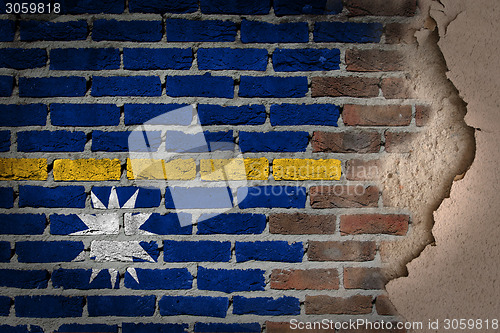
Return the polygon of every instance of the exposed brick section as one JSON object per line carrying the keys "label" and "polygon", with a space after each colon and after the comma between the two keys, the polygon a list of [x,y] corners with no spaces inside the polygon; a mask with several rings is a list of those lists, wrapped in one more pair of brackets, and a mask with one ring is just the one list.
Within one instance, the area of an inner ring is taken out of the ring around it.
{"label": "exposed brick section", "polygon": [[420,133],[404,132],[385,132],[385,148],[388,153],[407,153],[413,150],[416,144],[419,144],[415,141]]}
{"label": "exposed brick section", "polygon": [[386,283],[386,279],[379,268],[353,267],[344,268],[344,287],[347,289],[363,289],[367,290],[372,289],[383,289]]}
{"label": "exposed brick section", "polygon": [[334,97],[339,97],[343,96],[364,98],[373,97],[377,97],[379,94],[379,87],[378,85],[380,80],[377,78],[366,78],[346,76],[340,77],[314,77],[311,79],[312,83],[312,96],[315,97],[329,96]]}
{"label": "exposed brick section", "polygon": [[312,144],[313,152],[344,153],[374,153],[379,152],[381,144],[381,138],[379,133],[366,131],[361,132],[359,131],[351,131],[347,132],[313,132]]}
{"label": "exposed brick section", "polygon": [[378,105],[374,106],[358,105],[345,105],[344,110],[342,115],[345,125],[350,126],[407,126],[411,123],[412,111],[410,105]]}
{"label": "exposed brick section", "polygon": [[359,16],[363,15],[378,16],[413,16],[416,11],[416,0],[384,1],[386,0],[350,0],[345,2],[345,5],[349,12],[349,16]]}
{"label": "exposed brick section", "polygon": [[406,62],[403,54],[399,51],[390,50],[368,49],[363,50],[357,49],[351,49],[346,51],[346,62],[348,71],[359,72],[377,72],[382,71],[386,72],[395,71],[401,71],[405,69]]}
{"label": "exposed brick section", "polygon": [[412,28],[409,24],[394,23],[389,23],[385,25],[384,31],[386,43],[391,44],[412,44],[416,43],[416,38],[414,35],[417,29]]}
{"label": "exposed brick section", "polygon": [[384,78],[381,82],[381,87],[383,95],[386,99],[409,99],[414,97],[414,94],[410,86],[409,80],[405,78]]}
{"label": "exposed brick section", "polygon": [[323,295],[319,295],[317,296],[306,296],[305,303],[305,310],[306,314],[344,314],[353,315],[368,314],[372,312],[372,297],[368,296],[356,295],[348,298],[334,297]]}
{"label": "exposed brick section", "polygon": [[429,106],[421,105],[417,105],[416,108],[415,118],[416,120],[416,126],[420,127],[428,125],[431,115],[431,107]]}
{"label": "exposed brick section", "polygon": [[376,300],[375,305],[377,313],[380,315],[394,316],[398,315],[398,313],[395,307],[392,303],[387,295],[381,295],[376,298]]}
{"label": "exposed brick section", "polygon": [[308,289],[319,290],[324,290],[339,289],[339,282],[338,271],[335,269],[320,269],[298,270],[289,270],[277,269],[272,271],[270,284],[272,289],[289,289],[304,290]]}
{"label": "exposed brick section", "polygon": [[360,214],[358,215],[345,215],[341,216],[340,229],[342,235],[353,234],[388,234],[401,236],[406,234],[408,230],[409,219],[408,215],[375,214]]}
{"label": "exposed brick section", "polygon": [[380,177],[381,173],[381,160],[369,160],[353,159],[348,161],[345,174],[347,180],[365,181],[370,180],[376,180]]}
{"label": "exposed brick section", "polygon": [[363,185],[336,185],[334,186],[314,186],[310,188],[310,203],[312,208],[352,208],[377,207],[379,196],[379,190],[377,187],[373,186],[364,187]]}
{"label": "exposed brick section", "polygon": [[290,214],[283,213],[279,214],[273,214],[269,216],[269,232],[275,234],[335,234],[336,219],[334,215],[314,215],[299,213]]}
{"label": "exposed brick section", "polygon": [[376,246],[375,242],[367,241],[363,242],[357,241],[328,241],[324,242],[320,241],[310,241],[307,254],[310,261],[370,261],[375,258],[376,250]]}

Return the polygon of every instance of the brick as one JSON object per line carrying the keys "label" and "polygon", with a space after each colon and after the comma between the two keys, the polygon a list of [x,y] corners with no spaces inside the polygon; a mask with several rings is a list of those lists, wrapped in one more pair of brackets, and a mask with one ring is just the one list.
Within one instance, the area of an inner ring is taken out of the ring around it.
{"label": "brick", "polygon": [[42,318],[80,317],[82,316],[84,301],[84,297],[78,296],[67,297],[65,296],[15,296],[15,311],[17,317]]}
{"label": "brick", "polygon": [[11,298],[6,296],[0,296],[0,316],[8,316],[10,312],[11,304]]}
{"label": "brick", "polygon": [[389,153],[408,153],[412,151],[415,147],[415,143],[420,133],[412,132],[385,132],[385,150]]}
{"label": "brick", "polygon": [[270,121],[272,126],[308,125],[333,126],[337,126],[337,122],[340,115],[340,107],[333,104],[314,104],[310,105],[302,104],[276,104],[270,106]]}
{"label": "brick", "polygon": [[0,286],[9,288],[32,289],[45,289],[48,285],[48,281],[50,277],[48,271],[44,270],[26,270],[4,269],[0,269]]}
{"label": "brick", "polygon": [[256,125],[265,124],[266,116],[265,106],[257,104],[238,106],[226,106],[202,104],[198,104],[197,109],[198,117],[201,125]]}
{"label": "brick", "polygon": [[111,316],[132,317],[142,317],[151,316],[155,313],[156,296],[153,295],[149,296],[87,296],[87,304],[89,317]]}
{"label": "brick", "polygon": [[379,268],[355,267],[345,267],[344,270],[344,287],[347,289],[363,289],[367,290],[376,289],[383,289],[386,283],[386,279]]}
{"label": "brick", "polygon": [[115,180],[119,180],[121,176],[121,165],[119,159],[95,159],[78,159],[77,160],[61,159],[55,160],[53,170],[54,180],[59,181],[94,181]]}
{"label": "brick", "polygon": [[175,97],[187,97],[191,96],[202,97],[209,97],[232,98],[234,97],[234,82],[231,77],[221,76],[212,76],[209,72],[204,75],[176,76],[169,76],[166,80],[166,89],[167,95]]}
{"label": "brick", "polygon": [[[170,213],[163,215],[156,213],[130,213],[124,215],[125,235],[146,234],[169,235],[192,235],[191,215],[186,213]],[[188,221],[189,225],[183,225],[182,221]]]}
{"label": "brick", "polygon": [[340,229],[342,235],[365,234],[386,234],[402,236],[407,234],[409,223],[409,215],[373,214],[360,214],[358,215],[345,215],[341,216]]}
{"label": "brick", "polygon": [[265,271],[258,269],[246,269],[248,270],[234,269],[230,270],[224,269],[207,269],[203,267],[198,267],[197,280],[197,288],[200,290],[204,290],[221,291],[227,293],[246,291],[263,291],[265,288],[265,276],[264,278]]}
{"label": "brick", "polygon": [[14,77],[10,76],[0,76],[0,97],[10,97],[12,94],[14,83]]}
{"label": "brick", "polygon": [[308,133],[301,131],[278,131],[274,132],[268,132],[264,133],[254,132],[239,132],[239,145],[242,152],[298,152],[305,151],[308,143]]}
{"label": "brick", "polygon": [[101,214],[97,215],[91,214],[83,214],[55,215],[57,214],[50,215],[50,233],[53,235],[101,235],[105,234],[114,235],[118,234],[119,230],[119,220],[118,215],[111,213],[109,214]]}
{"label": "brick", "polygon": [[166,131],[166,151],[182,153],[198,153],[220,151],[229,151],[233,152],[235,147],[234,139],[232,130],[221,132],[205,132],[193,134],[188,134],[181,131],[172,131]]}
{"label": "brick", "polygon": [[104,131],[92,131],[92,143],[91,150],[94,151],[121,152],[157,152],[162,141],[161,136],[161,131],[143,131],[145,132],[133,131],[112,132]]}
{"label": "brick", "polygon": [[166,34],[168,42],[234,42],[236,37],[237,29],[236,24],[230,21],[214,20],[203,20],[199,21],[195,20],[175,19],[166,19]]}
{"label": "brick", "polygon": [[390,50],[366,49],[362,50],[356,49],[351,49],[346,51],[346,63],[348,71],[361,72],[397,71],[403,71],[407,65],[404,55],[400,51]]}
{"label": "brick", "polygon": [[428,125],[431,117],[431,108],[428,106],[422,105],[418,105],[415,107],[416,111],[415,116],[416,122],[416,126],[420,127]]}
{"label": "brick", "polygon": [[129,3],[129,11],[132,13],[140,12],[141,13],[154,13],[158,14],[173,13],[189,13],[194,12],[198,10],[198,2],[195,0],[167,1],[157,0],[131,0]]}
{"label": "brick", "polygon": [[352,159],[347,162],[346,170],[345,175],[347,180],[356,180],[360,181],[375,180],[379,179],[381,172],[381,167],[380,160],[370,160]]}
{"label": "brick", "polygon": [[252,208],[305,208],[306,192],[305,187],[289,186],[255,186],[251,187],[240,187],[237,191],[238,204],[241,209]]}
{"label": "brick", "polygon": [[40,104],[17,105],[11,104],[7,104],[3,105],[0,105],[0,126],[16,127],[21,126],[34,126],[39,125],[43,126],[46,124],[47,114],[47,106]]}
{"label": "brick", "polygon": [[[10,150],[11,140],[11,132],[9,131],[0,131],[0,152],[7,152]],[[1,198],[1,194],[0,196]]]}
{"label": "brick", "polygon": [[152,21],[128,21],[108,20],[100,19],[93,22],[92,39],[95,41],[119,41],[142,42],[157,42],[161,40],[163,35],[162,32],[162,22],[158,20]]}
{"label": "brick", "polygon": [[321,97],[325,96],[332,97],[342,97],[342,96],[363,98],[370,97],[377,97],[379,94],[379,86],[378,86],[380,79],[376,78],[356,77],[345,76],[343,77],[314,77],[311,79],[312,83],[312,97]]}
{"label": "brick", "polygon": [[248,298],[240,296],[233,296],[233,314],[241,315],[244,314],[248,314],[264,316],[296,315],[300,314],[300,302],[298,298],[284,296],[279,298],[265,297]]}
{"label": "brick", "polygon": [[71,14],[96,14],[100,13],[115,14],[122,14],[125,8],[125,4],[120,0],[80,0],[78,1],[69,1],[64,4],[64,6],[61,6],[64,13]]}
{"label": "brick", "polygon": [[52,188],[37,186],[19,186],[19,207],[36,207],[57,208],[61,207],[66,208],[84,208],[86,196],[85,189],[83,186],[74,186],[56,187]]}
{"label": "brick", "polygon": [[85,77],[54,77],[32,78],[25,78],[23,77],[19,78],[19,97],[80,97],[85,95],[87,90],[87,83]]}
{"label": "brick", "polygon": [[310,289],[315,290],[334,290],[339,289],[339,282],[338,271],[335,269],[320,269],[298,270],[293,270],[273,269],[271,276],[270,285],[272,289],[289,290],[287,289],[304,290]]}
{"label": "brick", "polygon": [[231,242],[201,241],[176,241],[164,240],[164,262],[171,262],[228,262],[231,257]]}
{"label": "brick", "polygon": [[377,249],[375,242],[367,241],[362,242],[358,241],[310,241],[307,254],[310,261],[369,261],[374,260]]}
{"label": "brick", "polygon": [[4,241],[0,241],[0,262],[10,262],[10,259],[12,255],[11,252],[11,247],[10,242]]}
{"label": "brick", "polygon": [[366,131],[332,132],[326,132],[314,131],[311,143],[314,152],[339,153],[376,153],[380,151],[381,141],[381,137],[379,133]]}
{"label": "brick", "polygon": [[93,324],[64,324],[58,327],[60,328],[54,333],[74,333],[78,332],[97,333],[118,333],[118,325]]}
{"label": "brick", "polygon": [[75,48],[67,48],[63,49],[52,49],[50,52],[50,70],[111,70],[120,68],[120,54],[119,49],[111,48],[87,48],[83,49]]}
{"label": "brick", "polygon": [[377,16],[413,16],[416,11],[416,0],[404,0],[392,2],[388,2],[383,0],[350,0],[345,4],[350,16],[360,16],[364,15]]}
{"label": "brick", "polygon": [[385,39],[386,43],[391,44],[415,44],[417,41],[415,35],[416,29],[412,27],[408,24],[394,23],[389,23],[385,25],[384,31]]}
{"label": "brick", "polygon": [[115,126],[119,124],[120,120],[120,108],[112,104],[50,104],[50,112],[52,125],[59,126],[81,126],[85,127],[100,126]]}
{"label": "brick", "polygon": [[411,123],[412,111],[410,105],[370,105],[372,106],[364,105],[345,105],[342,116],[345,126],[407,126]]}
{"label": "brick", "polygon": [[15,247],[18,258],[18,262],[27,263],[45,263],[64,262],[79,261],[83,259],[78,258],[84,249],[84,244],[80,241],[76,242],[70,241],[23,241],[19,242],[16,242]]}
{"label": "brick", "polygon": [[112,261],[119,262],[157,262],[159,255],[159,250],[157,242],[153,241],[148,242],[144,241],[117,241],[95,240],[91,242],[90,249],[90,258],[98,262],[108,262]]}
{"label": "brick", "polygon": [[375,304],[376,310],[379,315],[393,316],[397,316],[399,314],[398,313],[395,307],[390,300],[388,296],[384,295],[381,295],[376,298]]}
{"label": "brick", "polygon": [[292,262],[302,262],[303,252],[303,244],[300,242],[290,243],[286,241],[267,241],[245,242],[240,242],[236,241],[235,246],[236,262],[244,262],[252,260],[261,261]]}
{"label": "brick", "polygon": [[0,224],[0,234],[19,235],[39,235],[43,234],[46,224],[46,218],[44,214],[0,214],[0,220],[2,221]]}
{"label": "brick", "polygon": [[[161,196],[160,189],[156,188],[135,187],[131,186],[119,187],[111,187],[107,186],[103,187],[98,186],[94,186],[91,191],[92,197],[92,207],[95,209],[130,208],[152,208],[160,206]],[[116,202],[110,203],[111,192],[114,191],[118,199],[117,206]],[[127,204],[132,197],[135,197],[133,207]]]}
{"label": "brick", "polygon": [[309,39],[308,25],[306,22],[292,23],[287,23],[275,24],[264,22],[243,20],[241,24],[241,41],[244,43],[306,43]]}
{"label": "brick", "polygon": [[269,161],[265,158],[235,158],[231,159],[220,159],[200,160],[200,172],[202,180],[210,181],[233,180],[264,180],[268,179],[269,171]]}
{"label": "brick", "polygon": [[[118,272],[106,269],[95,270],[89,269],[64,269],[60,268],[53,271],[51,280],[54,288],[87,290],[96,289],[109,289],[118,288],[119,284]],[[93,274],[96,270],[96,275]]]}
{"label": "brick", "polygon": [[343,8],[341,0],[325,1],[327,0],[291,0],[293,1],[285,0],[275,0],[273,2],[274,12],[276,16],[291,15],[312,14],[316,15],[321,14],[326,14],[333,15],[341,13]]}
{"label": "brick", "polygon": [[122,333],[182,333],[186,332],[188,328],[188,324],[165,324],[143,323],[122,323]]}
{"label": "brick", "polygon": [[35,333],[43,332],[42,328],[38,326],[34,325],[19,325],[15,326],[5,325],[0,325],[0,329],[4,332],[13,333],[20,333],[31,332]]}
{"label": "brick", "polygon": [[305,310],[306,314],[342,314],[353,315],[370,314],[372,311],[372,296],[367,296],[357,295],[346,298],[326,296],[326,295],[311,296],[307,295],[305,301]]}
{"label": "brick", "polygon": [[323,71],[338,70],[340,63],[340,50],[336,49],[276,49],[273,53],[272,59],[274,71],[280,72],[309,71]]}
{"label": "brick", "polygon": [[88,26],[85,20],[62,22],[55,22],[30,20],[31,21],[20,21],[20,41],[59,41],[82,40],[86,40],[88,32]]}
{"label": "brick", "polygon": [[248,332],[257,333],[261,332],[261,327],[259,323],[236,323],[232,324],[224,323],[203,323],[199,322],[194,325],[194,332],[212,333],[215,332]]}
{"label": "brick", "polygon": [[175,186],[177,187],[167,187],[165,194],[165,207],[168,209],[199,209],[222,208],[233,208],[231,189],[227,187],[183,187]]}
{"label": "brick", "polygon": [[0,180],[46,180],[48,175],[47,172],[47,159],[26,159],[4,158],[0,158]]}
{"label": "brick", "polygon": [[142,159],[127,159],[127,178],[131,179],[152,180],[156,179],[177,180],[190,180],[195,178],[196,174],[196,162],[192,159],[177,159],[166,162],[162,160]]}
{"label": "brick", "polygon": [[17,133],[17,147],[18,151],[25,152],[83,152],[87,140],[85,132],[53,131],[23,131]]}
{"label": "brick", "polygon": [[251,15],[257,15],[268,14],[270,10],[271,4],[270,0],[259,0],[253,1],[241,0],[237,0],[229,2],[222,0],[203,0],[200,2],[201,12],[205,14],[228,14]]}
{"label": "brick", "polygon": [[376,186],[350,185],[334,185],[332,186],[314,186],[310,188],[310,201],[311,207],[316,209],[333,208],[364,208],[377,207],[379,198],[379,190]]}
{"label": "brick", "polygon": [[314,26],[314,30],[313,34],[314,38],[314,42],[327,42],[350,43],[376,43],[380,42],[383,26],[381,23],[367,23],[345,22],[316,22]]}
{"label": "brick", "polygon": [[125,125],[139,125],[145,123],[156,125],[190,125],[192,118],[192,112],[183,112],[181,109],[189,105],[186,104],[125,104],[124,107]]}
{"label": "brick", "polygon": [[294,98],[305,97],[308,91],[308,85],[307,78],[302,76],[288,77],[274,77],[266,76],[262,77],[242,76],[240,77],[239,96],[242,97],[288,98]]}
{"label": "brick", "polygon": [[336,219],[334,215],[313,215],[301,213],[295,213],[291,214],[283,213],[271,214],[269,217],[269,232],[272,234],[291,234],[295,235],[306,234],[335,234]]}
{"label": "brick", "polygon": [[321,159],[317,160],[313,159],[304,159],[300,158],[292,159],[284,158],[286,159],[273,159],[273,176],[275,180],[340,180],[341,172],[341,161],[336,159]]}
{"label": "brick", "polygon": [[[128,288],[138,290],[164,290],[187,289],[191,289],[193,278],[187,268],[156,269],[128,268],[125,274],[125,287]],[[135,274],[135,278],[132,274],[131,273]]]}
{"label": "brick", "polygon": [[148,96],[161,96],[162,92],[161,82],[159,76],[133,76],[121,77],[117,76],[111,77],[99,77],[93,76],[91,95],[95,97],[106,96],[139,96],[143,97]]}
{"label": "brick", "polygon": [[400,78],[383,78],[381,82],[381,87],[383,94],[386,99],[409,99],[414,98],[413,94],[414,95],[409,83],[408,79]]}
{"label": "brick", "polygon": [[198,68],[202,70],[242,70],[265,71],[267,67],[268,51],[264,49],[244,49],[222,48],[214,48],[210,49],[204,48],[200,48],[197,52],[197,58]]}
{"label": "brick", "polygon": [[28,69],[44,67],[47,62],[47,54],[44,49],[28,48],[30,49],[12,48],[4,48],[0,50],[0,68],[11,68],[20,70],[23,69]]}
{"label": "brick", "polygon": [[15,21],[11,20],[0,20],[0,42],[10,42],[14,40],[15,32],[16,28],[15,25]]}
{"label": "brick", "polygon": [[216,234],[259,234],[263,232],[266,226],[266,216],[262,214],[235,214],[204,214],[199,218],[197,226],[197,234],[201,235]]}
{"label": "brick", "polygon": [[14,197],[14,193],[13,188],[9,187],[0,187],[0,208],[11,208],[13,207]]}
{"label": "brick", "polygon": [[225,318],[229,305],[229,299],[225,297],[191,296],[163,296],[159,302],[160,315],[165,316],[175,316],[186,315],[197,316],[212,317]]}
{"label": "brick", "polygon": [[135,70],[175,69],[182,70],[187,70],[191,68],[193,57],[191,48],[168,48],[164,49],[140,48],[124,48],[123,53],[123,57],[124,69]]}

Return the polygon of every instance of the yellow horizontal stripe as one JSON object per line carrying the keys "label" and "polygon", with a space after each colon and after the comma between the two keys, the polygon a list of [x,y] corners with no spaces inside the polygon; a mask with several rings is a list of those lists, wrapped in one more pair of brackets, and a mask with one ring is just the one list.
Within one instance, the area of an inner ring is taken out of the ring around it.
{"label": "yellow horizontal stripe", "polygon": [[115,180],[119,180],[121,176],[121,165],[119,159],[79,159],[73,160],[65,159],[55,160],[53,173],[55,181],[96,181]]}
{"label": "yellow horizontal stripe", "polygon": [[38,159],[12,158],[0,158],[0,180],[46,180],[48,175],[47,172],[47,160],[42,158]]}
{"label": "yellow horizontal stripe", "polygon": [[148,180],[164,179],[167,180],[193,180],[196,176],[196,164],[194,159],[178,159],[167,162],[162,160],[148,159],[127,159],[127,176],[129,179]]}
{"label": "yellow horizontal stripe", "polygon": [[264,180],[268,179],[269,173],[269,161],[265,158],[235,158],[231,159],[206,159],[200,161],[200,167],[201,179],[209,181],[234,180]]}
{"label": "yellow horizontal stripe", "polygon": [[317,160],[311,159],[274,159],[273,164],[273,176],[275,180],[339,180],[341,175],[341,161],[334,159],[321,159]]}

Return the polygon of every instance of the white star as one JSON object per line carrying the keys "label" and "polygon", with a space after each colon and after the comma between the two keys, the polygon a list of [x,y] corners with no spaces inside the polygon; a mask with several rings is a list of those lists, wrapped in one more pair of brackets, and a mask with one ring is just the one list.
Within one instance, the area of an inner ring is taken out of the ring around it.
{"label": "white star", "polygon": [[125,235],[154,235],[156,234],[143,230],[139,228],[149,219],[152,214],[150,213],[143,213],[135,214],[128,213],[124,215]]}
{"label": "white star", "polygon": [[88,229],[76,232],[71,233],[70,235],[96,235],[119,234],[119,218],[118,214],[114,213],[97,215],[87,214],[76,214],[84,224],[85,223]]}
{"label": "white star", "polygon": [[138,259],[150,262],[156,262],[144,249],[140,244],[140,241],[114,241],[96,240],[91,242],[90,253],[90,257],[99,262],[121,261],[122,262],[132,262],[136,259]]}

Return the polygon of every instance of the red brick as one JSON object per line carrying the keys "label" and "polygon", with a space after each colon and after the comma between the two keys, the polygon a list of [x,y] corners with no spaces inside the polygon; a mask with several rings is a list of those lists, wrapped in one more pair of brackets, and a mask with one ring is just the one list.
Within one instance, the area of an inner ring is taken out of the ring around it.
{"label": "red brick", "polygon": [[429,106],[421,105],[417,105],[416,108],[416,112],[415,116],[416,120],[416,126],[422,127],[428,125],[430,119],[431,113],[431,109]]}
{"label": "red brick", "polygon": [[346,62],[348,71],[361,72],[378,72],[383,71],[387,72],[396,71],[402,71],[406,69],[407,63],[404,56],[400,51],[392,50],[366,49],[361,50],[357,49],[351,49],[346,51]]}
{"label": "red brick", "polygon": [[375,153],[379,152],[381,144],[380,134],[376,132],[363,131],[363,132],[358,131],[348,132],[320,132],[318,131],[313,133],[312,144],[313,152],[353,153]]}
{"label": "red brick", "polygon": [[307,295],[305,301],[305,310],[306,314],[348,314],[353,315],[368,314],[372,312],[372,297],[368,296],[356,295],[348,298],[334,297],[324,295],[312,296]]}
{"label": "red brick", "polygon": [[358,214],[356,215],[345,215],[341,216],[340,229],[342,235],[352,234],[381,234],[400,235],[404,235],[408,232],[409,219],[409,215],[381,214]]}
{"label": "red brick", "polygon": [[385,287],[386,279],[381,272],[380,268],[353,267],[344,268],[344,287],[347,289],[363,289],[367,290],[378,289],[382,289]]}
{"label": "red brick", "polygon": [[378,206],[379,196],[379,189],[375,186],[370,186],[366,187],[362,185],[335,185],[331,186],[314,186],[310,188],[310,203],[312,208],[353,208],[376,207]]}
{"label": "red brick", "polygon": [[369,261],[374,260],[377,249],[375,242],[367,241],[362,242],[358,241],[345,241],[341,242],[337,241],[310,241],[307,253],[309,261]]}
{"label": "red brick", "polygon": [[312,96],[315,97],[327,96],[336,97],[344,96],[353,97],[377,97],[379,94],[379,78],[342,77],[314,77],[312,80]]}
{"label": "red brick", "polygon": [[377,16],[413,16],[416,12],[416,0],[390,0],[392,1],[384,0],[345,0],[345,6],[348,10],[350,16],[360,16],[364,15]]}
{"label": "red brick", "polygon": [[333,333],[333,330],[329,329],[313,328],[309,329],[303,328],[305,329],[297,329],[299,328],[292,329],[290,323],[291,322],[271,322],[267,321],[266,324],[266,332],[269,333]]}
{"label": "red brick", "polygon": [[384,78],[381,82],[381,87],[383,95],[386,99],[405,99],[414,98],[414,94],[413,90],[410,86],[411,84],[408,79],[404,78]]}
{"label": "red brick", "polygon": [[352,159],[347,162],[345,175],[347,180],[364,181],[375,180],[379,179],[381,172],[381,165],[380,160],[368,160]]}
{"label": "red brick", "polygon": [[407,126],[411,123],[412,111],[410,105],[345,105],[343,111],[342,116],[345,126]]}
{"label": "red brick", "polygon": [[336,226],[336,216],[331,214],[327,215],[312,215],[300,213],[286,214],[288,213],[282,213],[278,214],[273,214],[269,216],[269,229],[271,234],[334,234]]}
{"label": "red brick", "polygon": [[387,295],[381,295],[376,298],[376,300],[375,305],[377,313],[380,315],[394,316],[398,315],[398,313],[395,307],[392,303]]}
{"label": "red brick", "polygon": [[384,31],[386,43],[391,44],[415,44],[417,40],[415,36],[416,29],[407,24],[395,23],[389,23],[385,25]]}
{"label": "red brick", "polygon": [[385,150],[389,153],[407,153],[412,151],[415,145],[418,145],[418,141],[416,139],[419,133],[403,132],[385,132]]}
{"label": "red brick", "polygon": [[272,289],[281,289],[285,290],[289,289],[304,290],[308,289],[317,290],[335,290],[339,288],[339,280],[338,271],[335,269],[320,269],[298,270],[289,270],[277,269],[272,271],[270,284]]}

